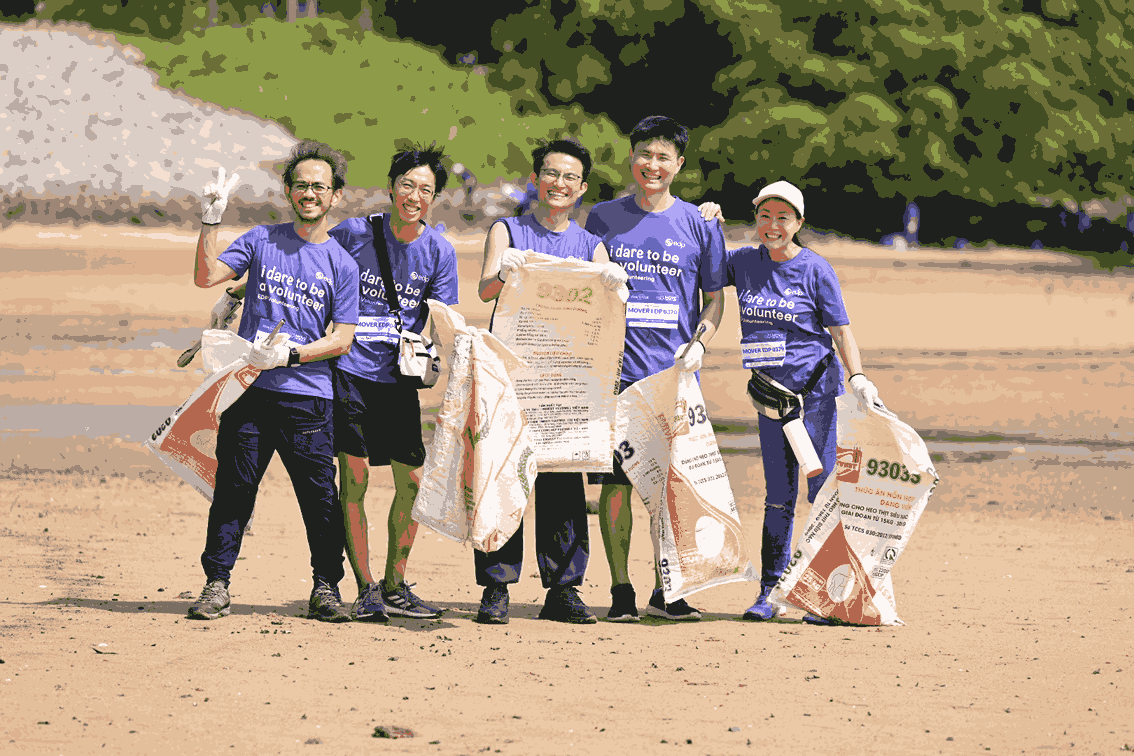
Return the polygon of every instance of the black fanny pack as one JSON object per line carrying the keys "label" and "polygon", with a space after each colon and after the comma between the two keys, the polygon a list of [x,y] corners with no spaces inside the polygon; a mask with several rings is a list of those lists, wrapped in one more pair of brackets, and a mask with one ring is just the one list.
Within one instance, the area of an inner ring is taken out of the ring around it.
{"label": "black fanny pack", "polygon": [[797,394],[758,370],[752,370],[752,376],[747,386],[748,395],[753,404],[761,414],[774,419],[783,420],[799,413],[803,407],[803,397],[810,394],[818,384],[834,357],[833,352],[828,352],[818,365],[801,392]]}

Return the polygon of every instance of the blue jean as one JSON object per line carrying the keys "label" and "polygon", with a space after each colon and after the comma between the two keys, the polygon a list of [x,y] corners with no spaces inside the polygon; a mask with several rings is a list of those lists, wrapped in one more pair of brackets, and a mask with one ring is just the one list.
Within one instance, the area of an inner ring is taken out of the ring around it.
{"label": "blue jean", "polygon": [[[535,489],[535,519],[537,561],[543,588],[581,586],[589,557],[589,533],[582,473],[562,472],[546,472],[537,474]],[[521,574],[524,549],[523,526],[522,521],[519,529],[501,548],[493,552],[473,551],[477,585],[484,586],[519,582]]]}
{"label": "blue jean", "polygon": [[277,392],[252,387],[221,415],[216,448],[218,467],[213,503],[210,508],[205,549],[200,558],[208,581],[219,579],[228,583],[240,550],[245,527],[252,514],[261,480],[274,453],[278,451],[292,481],[307,533],[314,580],[336,585],[344,577],[343,554],[345,539],[344,523],[337,495],[333,446],[333,429],[330,399]]}
{"label": "blue jean", "polygon": [[[781,422],[759,414],[759,433],[764,470],[766,493],[761,552],[761,585],[769,588],[780,579],[790,559],[793,524],[798,493],[799,465],[783,431]],[[807,479],[807,500],[813,503],[820,489],[835,466],[837,431],[835,395],[805,399],[803,423],[823,465],[823,471],[817,476]]]}

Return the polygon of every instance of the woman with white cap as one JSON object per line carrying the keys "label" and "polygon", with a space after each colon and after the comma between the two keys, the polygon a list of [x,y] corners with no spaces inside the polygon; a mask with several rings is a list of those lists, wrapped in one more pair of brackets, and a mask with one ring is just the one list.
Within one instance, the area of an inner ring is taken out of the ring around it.
{"label": "woman with white cap", "polygon": [[[864,408],[880,403],[877,390],[863,373],[859,351],[852,333],[837,277],[827,260],[800,244],[797,235],[804,220],[804,200],[801,190],[784,180],[767,185],[754,200],[759,245],[729,251],[726,260],[728,283],[736,287],[741,315],[741,353],[743,366],[763,374],[752,383],[767,378],[803,398],[803,424],[823,470],[812,463],[807,482],[809,503],[813,501],[835,464],[836,430],[835,398],[843,393],[842,372],[834,354],[836,348],[850,376],[850,387]],[[785,611],[767,600],[789,563],[800,463],[785,433],[784,422],[761,414],[758,419],[766,489],[761,555],[761,590],[754,604],[744,613],[744,620],[769,620]],[[798,413],[789,413],[787,419],[798,418]]]}

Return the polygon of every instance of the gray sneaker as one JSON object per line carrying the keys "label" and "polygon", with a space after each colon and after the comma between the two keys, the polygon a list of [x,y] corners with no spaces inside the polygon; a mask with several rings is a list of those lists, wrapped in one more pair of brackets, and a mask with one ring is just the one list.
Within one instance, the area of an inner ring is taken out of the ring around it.
{"label": "gray sneaker", "polygon": [[361,591],[352,606],[351,611],[352,618],[356,621],[382,623],[388,622],[389,618],[381,598],[381,591],[378,583],[368,583],[365,588]]}
{"label": "gray sneaker", "polygon": [[224,581],[216,579],[206,583],[197,601],[190,606],[187,613],[188,618],[207,620],[216,619],[230,614],[230,596]]}
{"label": "gray sneaker", "polygon": [[338,588],[321,581],[317,581],[310,596],[308,618],[329,622],[347,622],[351,620],[350,609],[343,604]]}

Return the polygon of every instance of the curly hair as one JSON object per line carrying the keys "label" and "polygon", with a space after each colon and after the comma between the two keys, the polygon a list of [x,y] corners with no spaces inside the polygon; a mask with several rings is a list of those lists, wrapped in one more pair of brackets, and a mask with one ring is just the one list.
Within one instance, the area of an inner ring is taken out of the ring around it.
{"label": "curly hair", "polygon": [[323,160],[333,171],[333,189],[338,190],[344,187],[348,164],[346,158],[340,153],[324,143],[312,140],[300,140],[292,149],[284,168],[283,177],[285,187],[291,188],[294,178],[294,170],[300,162],[310,159]]}

